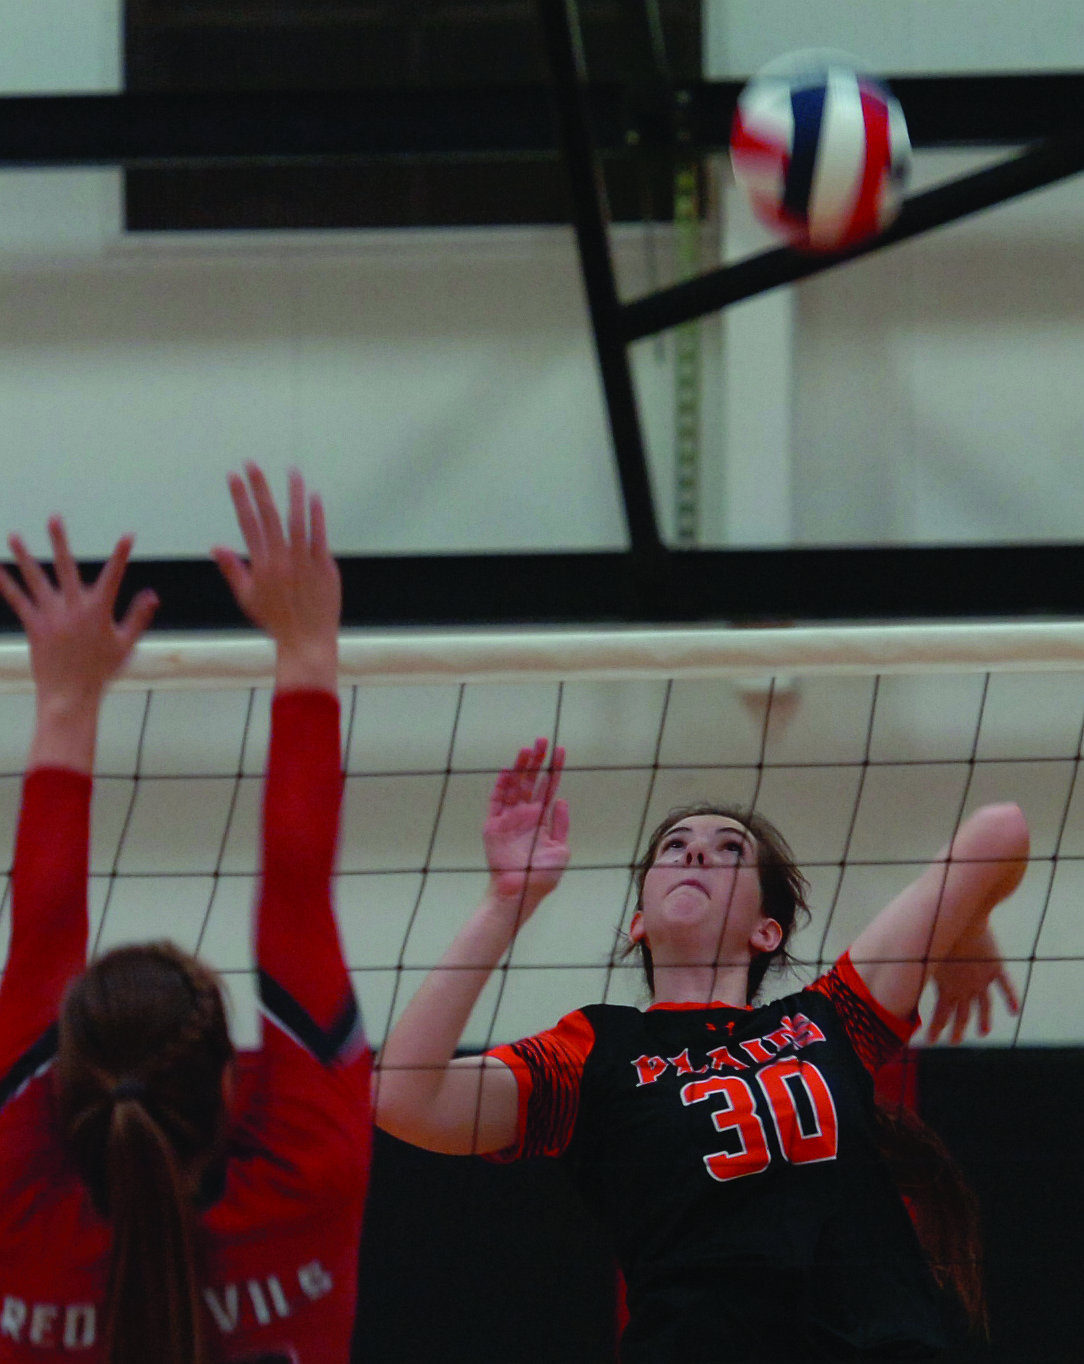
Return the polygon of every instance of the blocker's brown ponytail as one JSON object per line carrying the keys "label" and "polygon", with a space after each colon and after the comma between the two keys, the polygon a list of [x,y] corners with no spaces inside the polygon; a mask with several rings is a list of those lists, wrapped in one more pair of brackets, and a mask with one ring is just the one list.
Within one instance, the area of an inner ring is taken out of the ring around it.
{"label": "blocker's brown ponytail", "polygon": [[111,1221],[113,1235],[103,1327],[104,1354],[110,1364],[203,1364],[193,1204],[199,1177],[223,1146],[226,1119],[222,1078],[233,1055],[220,987],[213,972],[168,943],[119,949],[94,962],[69,988],[61,1014],[57,1070],[59,1111],[65,1145],[100,1211]]}

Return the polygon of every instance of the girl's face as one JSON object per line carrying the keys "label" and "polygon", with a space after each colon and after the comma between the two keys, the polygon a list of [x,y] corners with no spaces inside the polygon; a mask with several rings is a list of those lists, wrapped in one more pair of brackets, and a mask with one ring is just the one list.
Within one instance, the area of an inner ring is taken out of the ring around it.
{"label": "girl's face", "polygon": [[665,832],[644,880],[640,909],[634,917],[629,933],[635,942],[646,937],[656,964],[682,964],[733,963],[747,961],[752,951],[771,950],[779,926],[763,915],[756,840],[739,821],[725,816],[705,814],[685,817]]}

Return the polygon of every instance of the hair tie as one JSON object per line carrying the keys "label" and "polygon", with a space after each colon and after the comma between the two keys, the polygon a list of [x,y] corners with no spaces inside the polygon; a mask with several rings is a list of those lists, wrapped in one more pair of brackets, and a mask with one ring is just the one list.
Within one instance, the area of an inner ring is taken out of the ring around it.
{"label": "hair tie", "polygon": [[126,1101],[143,1102],[147,1096],[147,1087],[143,1080],[133,1076],[127,1076],[121,1078],[114,1086],[111,1092],[111,1098],[114,1103]]}

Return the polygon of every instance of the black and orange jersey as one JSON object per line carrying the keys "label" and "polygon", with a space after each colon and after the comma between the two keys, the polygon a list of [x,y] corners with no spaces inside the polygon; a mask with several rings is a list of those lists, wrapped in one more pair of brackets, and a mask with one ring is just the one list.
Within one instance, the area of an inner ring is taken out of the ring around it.
{"label": "black and orange jersey", "polygon": [[[261,1020],[260,1047],[240,1056],[228,1158],[207,1183],[201,1214],[201,1286],[210,1359],[217,1361],[275,1360],[327,1364],[348,1360],[356,1297],[357,1258],[371,1142],[368,1090],[371,1063],[333,915],[330,891],[341,799],[338,700],[328,692],[288,692],[275,695],[264,805],[262,877],[255,925]],[[87,941],[86,880],[91,781],[63,768],[39,768],[26,776],[15,858],[11,947],[0,991],[0,1361],[98,1360],[110,1232],[63,1152],[54,1126],[52,1072],[58,1010],[64,987],[84,966]]]}
{"label": "black and orange jersey", "polygon": [[546,1156],[561,1160],[590,1208],[610,1231],[626,1282],[629,1322],[621,1344],[624,1364],[685,1364],[935,1357],[945,1345],[935,1287],[903,1203],[875,1146],[872,1071],[900,1049],[915,1027],[881,1010],[846,956],[825,976],[806,989],[759,1007],[661,1004],[646,1010],[614,1005],[588,1006],[565,1017],[553,1030],[491,1052],[515,1071],[521,1096],[517,1145],[494,1159]]}

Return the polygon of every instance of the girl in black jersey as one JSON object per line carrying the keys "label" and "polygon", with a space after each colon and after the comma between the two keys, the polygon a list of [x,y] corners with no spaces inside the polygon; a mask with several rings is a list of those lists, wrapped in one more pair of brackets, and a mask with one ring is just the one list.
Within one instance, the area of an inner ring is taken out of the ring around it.
{"label": "girl in black jersey", "polygon": [[628,936],[643,955],[656,1002],[647,1010],[598,1004],[574,1011],[545,1032],[477,1058],[453,1058],[458,1040],[486,980],[522,925],[558,883],[568,859],[568,810],[557,796],[564,751],[544,770],[546,744],[540,740],[497,779],[483,830],[490,876],[484,900],[409,1005],[383,1047],[376,1091],[377,1125],[414,1144],[450,1154],[480,1153],[497,1160],[542,1156],[559,1159],[610,1233],[628,1288],[629,1323],[621,1343],[624,1364],[748,1364],[938,1358],[947,1348],[935,1278],[884,1156],[871,1076],[914,1032],[919,995],[930,976],[940,991],[930,1030],[959,1040],[976,1009],[980,1031],[988,1029],[992,987],[999,987],[1011,1011],[1018,1006],[987,921],[992,908],[1015,889],[1027,864],[1028,832],[1021,810],[1010,804],[983,806],[963,823],[949,847],[872,921],[830,972],[810,986],[764,1006],[751,1003],[767,966],[782,954],[804,903],[804,883],[779,835],[760,816],[706,805],[677,812],[657,830],[638,872],[640,897]]}

